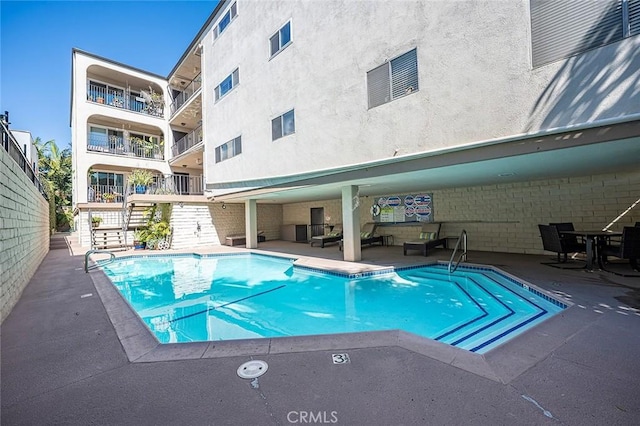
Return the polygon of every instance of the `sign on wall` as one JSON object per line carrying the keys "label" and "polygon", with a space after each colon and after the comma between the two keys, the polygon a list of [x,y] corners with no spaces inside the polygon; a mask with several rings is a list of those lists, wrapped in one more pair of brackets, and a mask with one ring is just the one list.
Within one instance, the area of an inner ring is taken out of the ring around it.
{"label": "sign on wall", "polygon": [[384,223],[425,222],[433,222],[432,194],[421,194],[411,195],[399,196],[380,197],[374,200],[374,204],[371,207],[370,212],[375,222]]}

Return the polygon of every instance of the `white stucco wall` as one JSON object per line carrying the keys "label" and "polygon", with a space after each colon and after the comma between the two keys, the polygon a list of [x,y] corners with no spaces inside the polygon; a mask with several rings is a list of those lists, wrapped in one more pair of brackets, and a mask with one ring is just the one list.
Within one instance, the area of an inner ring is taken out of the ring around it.
{"label": "white stucco wall", "polygon": [[[640,113],[640,104],[634,96],[638,86],[633,69],[638,70],[640,59],[633,52],[640,48],[640,37],[634,37],[532,70],[529,10],[528,0],[512,1],[274,1],[262,2],[238,0],[238,16],[214,42],[211,32],[204,38],[204,104],[207,182],[233,181],[283,175],[391,157],[397,149],[399,155],[454,146],[545,129],[556,128]],[[420,91],[370,110],[367,104],[367,71],[417,46]],[[295,107],[296,134],[271,141],[271,119]],[[292,44],[270,60],[269,37],[291,19]],[[242,134],[242,155],[216,164],[212,153],[215,147]],[[238,67],[241,84],[216,103],[214,99],[214,87]]]}
{"label": "white stucco wall", "polygon": [[[171,170],[166,160],[146,159],[121,155],[87,151],[89,120],[108,120],[113,123],[108,127],[121,128],[125,131],[135,131],[130,127],[119,123],[137,123],[158,129],[163,135],[164,141],[165,159],[169,158],[169,148],[173,143],[168,121],[163,117],[157,117],[87,101],[88,70],[93,66],[100,66],[99,72],[106,73],[113,72],[119,86],[127,87],[127,78],[134,78],[143,80],[163,88],[165,100],[165,115],[168,115],[169,98],[166,80],[161,78],[109,62],[75,51],[73,56],[72,95],[72,115],[71,119],[72,129],[73,164],[73,197],[74,205],[87,202],[87,171],[92,167],[103,170],[115,170],[126,171],[136,168],[151,169],[168,175]],[[94,79],[112,81],[106,77],[101,78],[93,76]],[[133,87],[133,89],[148,89],[145,87]]]}

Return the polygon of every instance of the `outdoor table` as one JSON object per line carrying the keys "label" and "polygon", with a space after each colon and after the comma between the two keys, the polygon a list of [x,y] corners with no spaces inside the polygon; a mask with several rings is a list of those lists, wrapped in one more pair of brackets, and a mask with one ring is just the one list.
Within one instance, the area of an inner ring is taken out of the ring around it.
{"label": "outdoor table", "polygon": [[561,236],[568,235],[583,236],[586,241],[586,269],[591,270],[593,269],[593,260],[594,254],[598,257],[598,261],[600,264],[600,259],[598,254],[596,240],[601,240],[607,237],[618,236],[622,236],[622,232],[595,230],[577,230],[573,231],[563,231],[559,232]]}

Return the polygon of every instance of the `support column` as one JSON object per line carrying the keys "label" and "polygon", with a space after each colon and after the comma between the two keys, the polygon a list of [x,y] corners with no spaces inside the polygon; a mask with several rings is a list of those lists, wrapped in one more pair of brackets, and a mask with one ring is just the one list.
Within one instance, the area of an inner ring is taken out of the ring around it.
{"label": "support column", "polygon": [[255,199],[245,200],[245,225],[246,231],[245,230],[246,239],[246,248],[258,248],[257,233],[257,204]]}
{"label": "support column", "polygon": [[358,186],[348,186],[342,188],[342,212],[343,234],[343,255],[345,261],[361,261],[360,229],[360,210],[355,201],[358,193]]}

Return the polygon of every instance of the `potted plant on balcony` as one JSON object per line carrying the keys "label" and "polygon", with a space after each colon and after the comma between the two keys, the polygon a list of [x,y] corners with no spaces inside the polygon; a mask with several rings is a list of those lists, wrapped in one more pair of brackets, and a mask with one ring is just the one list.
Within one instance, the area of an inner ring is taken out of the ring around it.
{"label": "potted plant on balcony", "polygon": [[116,195],[112,193],[104,193],[103,195],[102,193],[102,198],[104,201],[110,203],[115,201]]}
{"label": "potted plant on balcony", "polygon": [[135,190],[136,194],[144,194],[147,188],[153,181],[153,176],[151,171],[142,169],[134,169],[129,176],[128,180],[131,185],[135,186]]}
{"label": "potted plant on balcony", "polygon": [[92,216],[91,219],[91,223],[93,229],[98,228],[103,219],[99,216]]}

